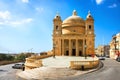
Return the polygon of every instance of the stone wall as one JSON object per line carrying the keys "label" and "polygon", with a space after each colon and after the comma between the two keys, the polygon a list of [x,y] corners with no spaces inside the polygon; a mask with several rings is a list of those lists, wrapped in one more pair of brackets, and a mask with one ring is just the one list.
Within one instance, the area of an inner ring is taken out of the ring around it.
{"label": "stone wall", "polygon": [[47,55],[37,56],[32,56],[28,58],[26,58],[25,65],[25,70],[27,70],[37,68],[42,66],[43,64],[42,65],[42,60],[41,59],[53,56],[50,54],[51,55]]}
{"label": "stone wall", "polygon": [[95,60],[93,61],[71,61],[70,64],[70,68],[73,69],[91,69],[97,67],[99,64],[99,60]]}

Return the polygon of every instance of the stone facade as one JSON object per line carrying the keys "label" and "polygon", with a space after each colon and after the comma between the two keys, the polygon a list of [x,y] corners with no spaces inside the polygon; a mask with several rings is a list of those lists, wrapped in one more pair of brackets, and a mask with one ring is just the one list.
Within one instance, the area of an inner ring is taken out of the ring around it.
{"label": "stone facade", "polygon": [[104,46],[102,45],[100,45],[96,48],[96,52],[95,50],[97,56],[104,56]]}
{"label": "stone facade", "polygon": [[113,36],[111,41],[110,44],[110,57],[115,59],[117,57],[120,55],[120,33],[117,34]]}
{"label": "stone facade", "polygon": [[99,45],[96,49],[95,54],[98,56],[104,56],[109,57],[111,55],[109,54],[110,46],[108,45]]}
{"label": "stone facade", "polygon": [[88,14],[86,18],[86,20],[84,20],[79,16],[77,16],[77,13],[74,9],[72,16],[69,17],[63,21],[61,19],[60,15],[57,14],[53,20],[53,54],[59,56],[65,55],[66,56],[81,56],[90,55],[94,54],[94,44],[95,40],[94,27],[94,20],[90,13],[90,11]]}

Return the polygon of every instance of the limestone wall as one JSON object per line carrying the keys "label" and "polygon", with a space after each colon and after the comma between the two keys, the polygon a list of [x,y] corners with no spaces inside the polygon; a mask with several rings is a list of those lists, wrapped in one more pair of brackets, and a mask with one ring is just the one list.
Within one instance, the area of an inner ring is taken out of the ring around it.
{"label": "limestone wall", "polygon": [[97,67],[99,63],[99,62],[98,58],[97,60],[91,61],[70,61],[70,68],[75,69],[80,69],[84,68],[85,69],[89,69]]}
{"label": "limestone wall", "polygon": [[43,55],[41,56],[32,56],[28,58],[26,58],[25,65],[25,70],[27,70],[40,67],[43,65],[42,62],[42,60],[40,59],[46,58],[51,56],[53,55]]}

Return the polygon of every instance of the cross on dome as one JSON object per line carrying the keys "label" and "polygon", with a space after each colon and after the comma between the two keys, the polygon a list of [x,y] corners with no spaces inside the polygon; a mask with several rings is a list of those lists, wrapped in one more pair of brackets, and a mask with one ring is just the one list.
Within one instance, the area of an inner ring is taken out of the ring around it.
{"label": "cross on dome", "polygon": [[88,11],[88,15],[91,15],[90,10]]}
{"label": "cross on dome", "polygon": [[60,16],[58,11],[57,10],[56,16]]}
{"label": "cross on dome", "polygon": [[87,18],[93,18],[89,9],[88,13]]}
{"label": "cross on dome", "polygon": [[73,10],[73,16],[77,16],[77,14],[76,10]]}

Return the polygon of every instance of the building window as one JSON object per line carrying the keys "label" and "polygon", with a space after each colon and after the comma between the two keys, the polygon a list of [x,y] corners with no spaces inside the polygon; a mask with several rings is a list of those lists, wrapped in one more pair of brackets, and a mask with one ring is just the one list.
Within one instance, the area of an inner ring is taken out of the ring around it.
{"label": "building window", "polygon": [[80,39],[79,44],[80,48],[81,47],[83,43],[82,42]]}
{"label": "building window", "polygon": [[73,46],[75,46],[75,42],[73,42]]}
{"label": "building window", "polygon": [[91,25],[89,25],[89,29],[91,29]]}
{"label": "building window", "polygon": [[56,26],[56,30],[58,30],[58,26]]}
{"label": "building window", "polygon": [[67,47],[69,43],[67,42],[69,41],[66,41],[66,45]]}

